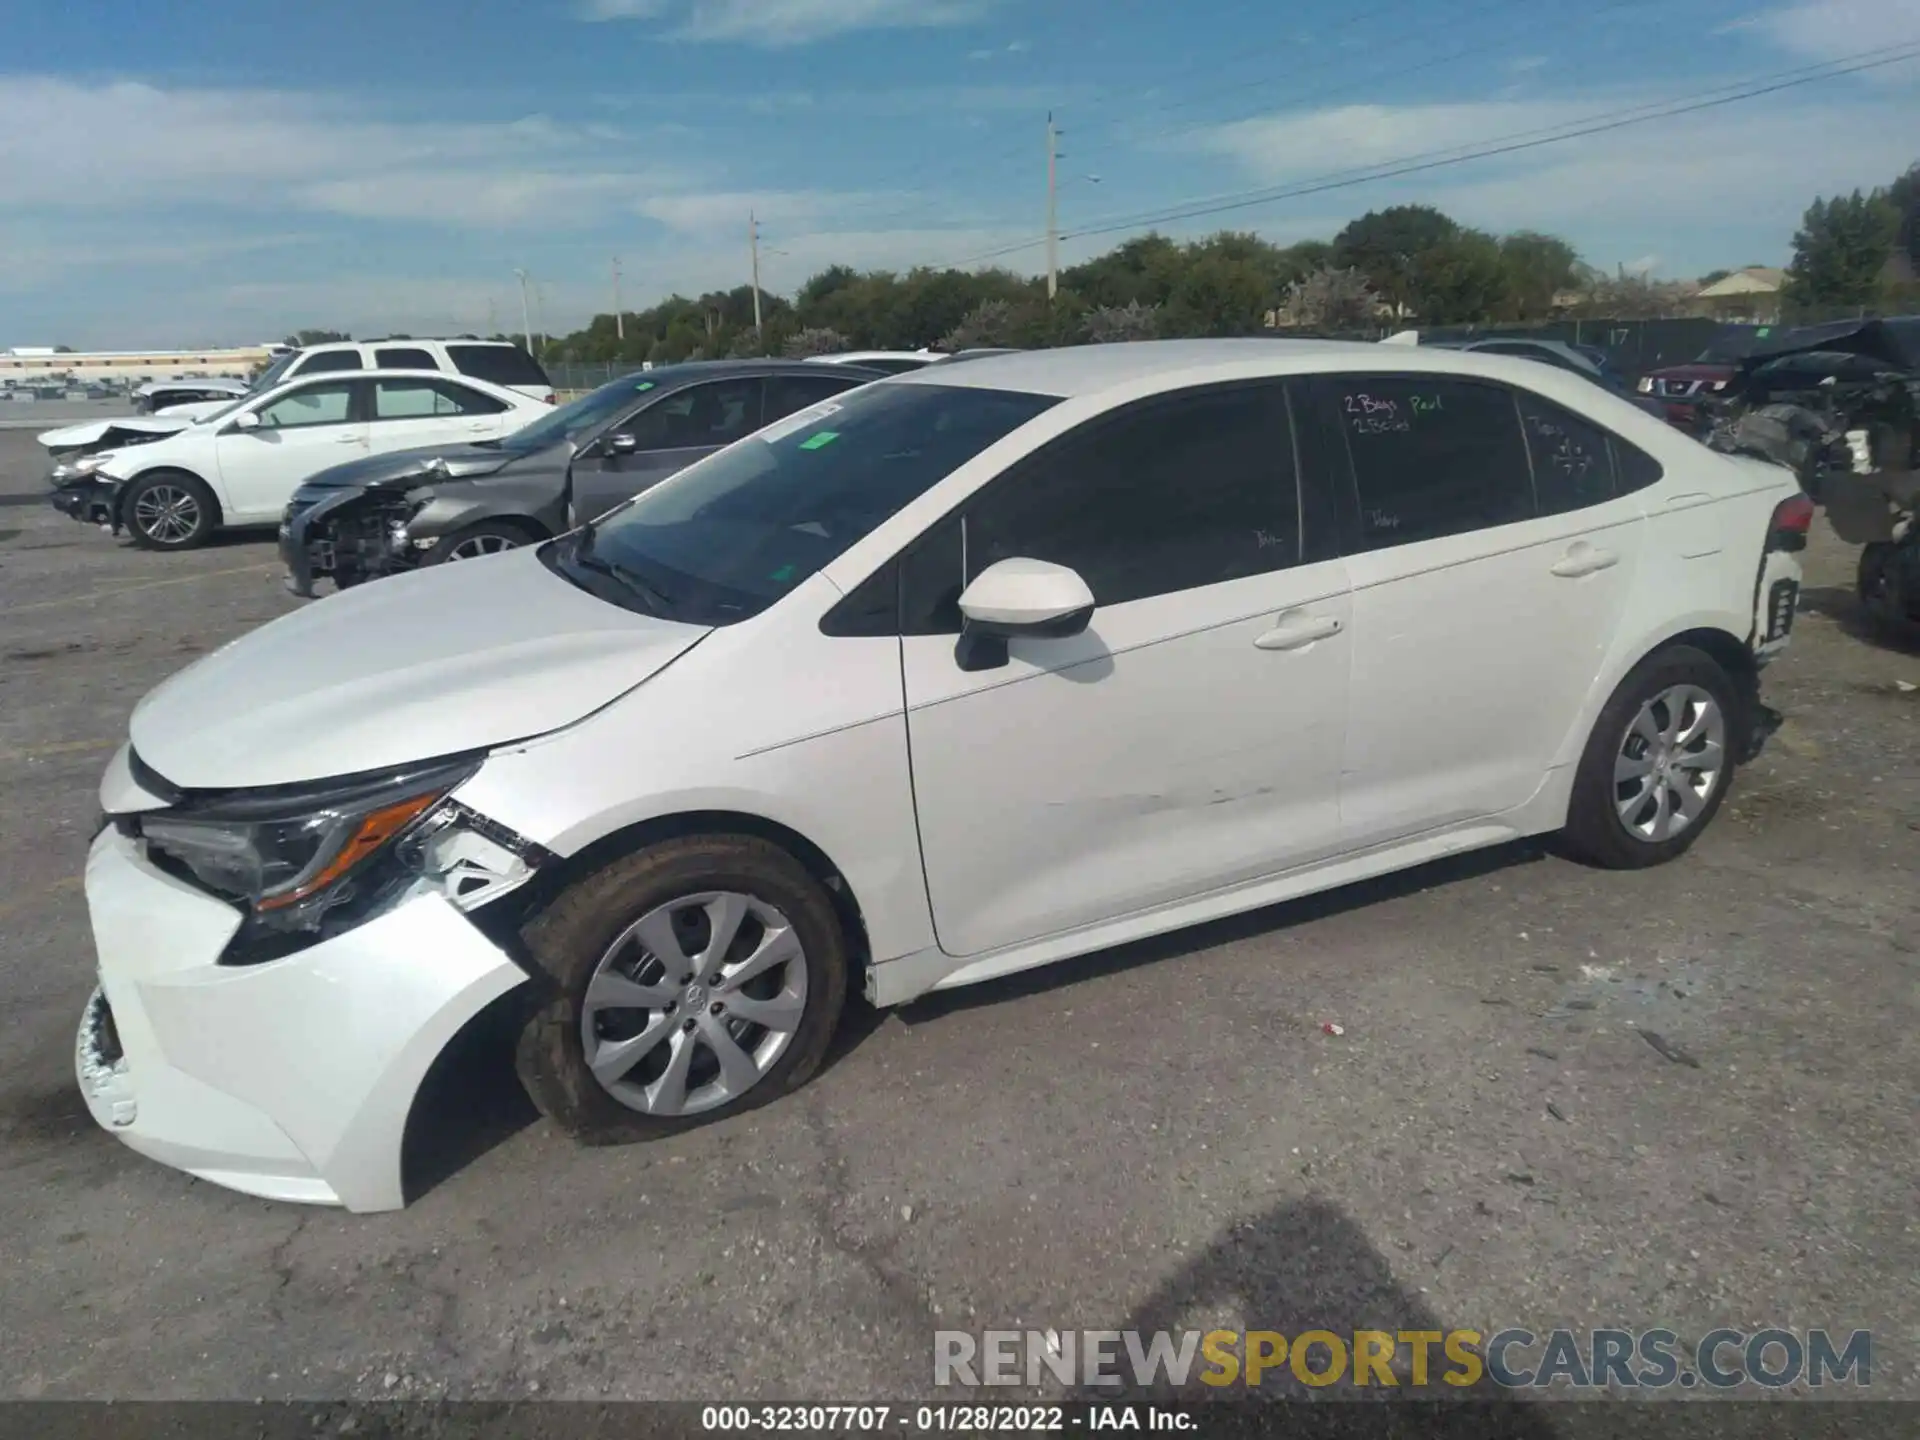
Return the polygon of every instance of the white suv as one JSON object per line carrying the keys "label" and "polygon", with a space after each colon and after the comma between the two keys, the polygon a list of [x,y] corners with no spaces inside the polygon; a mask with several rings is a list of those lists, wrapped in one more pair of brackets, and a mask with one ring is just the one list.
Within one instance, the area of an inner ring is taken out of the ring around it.
{"label": "white suv", "polygon": [[1106,346],[989,358],[872,383],[765,428],[560,539],[331,596],[208,655],[144,699],[105,777],[86,884],[102,979],[79,1033],[79,1078],[96,1117],[137,1150],[221,1184],[268,1196],[378,1209],[402,1204],[401,1141],[422,1077],[452,1037],[496,1000],[522,1004],[517,1068],[539,1108],[587,1139],[656,1136],[777,1097],[814,1073],[852,989],[885,1006],[1497,842],[1552,831],[1597,865],[1632,868],[1675,858],[1707,828],[1763,728],[1758,672],[1787,641],[1811,505],[1786,470],[1716,454],[1578,377],[1525,360],[1327,342],[1218,341]]}

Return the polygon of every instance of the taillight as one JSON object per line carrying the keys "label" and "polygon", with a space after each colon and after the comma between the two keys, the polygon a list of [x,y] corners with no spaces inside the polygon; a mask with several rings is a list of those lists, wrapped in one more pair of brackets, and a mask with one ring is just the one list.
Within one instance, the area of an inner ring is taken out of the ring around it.
{"label": "taillight", "polygon": [[1805,548],[1816,508],[1812,500],[1805,493],[1797,493],[1777,504],[1771,518],[1767,544],[1767,551],[1798,551]]}

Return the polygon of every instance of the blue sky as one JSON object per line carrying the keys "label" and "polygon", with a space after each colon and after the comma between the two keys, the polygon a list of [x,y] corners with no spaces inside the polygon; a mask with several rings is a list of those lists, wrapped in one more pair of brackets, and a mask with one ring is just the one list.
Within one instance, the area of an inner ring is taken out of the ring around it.
{"label": "blue sky", "polygon": [[[628,305],[745,281],[749,210],[762,219],[764,284],[783,291],[835,260],[862,266],[962,263],[1017,245],[998,262],[1032,272],[1043,260],[1045,114],[1064,129],[1060,208],[1067,263],[1114,244],[1141,213],[1555,128],[1920,38],[1917,0],[1085,0],[323,0],[303,3],[71,3],[9,5],[0,57],[0,345],[205,344],[276,337],[305,324],[380,333],[519,327],[518,266],[533,275],[541,328],[563,333],[610,304],[612,256],[621,256]],[[1920,60],[1745,102],[1512,154],[1162,225],[1182,236],[1230,225],[1282,241],[1330,234],[1366,208],[1422,200],[1490,229],[1539,228],[1567,236],[1590,262],[1680,277],[1745,263],[1785,263],[1796,219],[1811,196],[1885,181],[1920,156]]]}

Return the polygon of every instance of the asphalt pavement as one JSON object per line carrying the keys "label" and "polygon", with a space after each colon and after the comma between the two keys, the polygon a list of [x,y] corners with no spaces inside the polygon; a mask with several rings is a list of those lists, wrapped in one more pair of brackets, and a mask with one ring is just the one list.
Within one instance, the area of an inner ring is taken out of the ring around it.
{"label": "asphalt pavement", "polygon": [[1450,862],[878,1015],[851,1016],[834,1062],[804,1091],[764,1110],[645,1146],[580,1150],[534,1119],[494,1056],[478,1050],[439,1081],[421,1195],[405,1212],[365,1217],[243,1198],[141,1159],[93,1126],[73,1085],[73,1033],[94,966],[80,882],[99,774],[141,694],[195,657],[291,609],[267,536],[227,540],[190,555],[151,555],[49,510],[30,433],[0,435],[0,1070],[0,1394],[15,1397],[585,1397],[840,1400],[926,1396],[936,1328],[1228,1328],[1669,1327],[1694,1340],[1717,1326],[1872,1329],[1874,1395],[1920,1398],[1920,1146],[1915,1146],[1920,1074],[1920,657],[1869,637],[1848,598],[1853,553],[1820,527],[1796,641],[1766,683],[1787,721],[1710,831],[1681,863],[1638,874],[1596,873],[1527,844]]}

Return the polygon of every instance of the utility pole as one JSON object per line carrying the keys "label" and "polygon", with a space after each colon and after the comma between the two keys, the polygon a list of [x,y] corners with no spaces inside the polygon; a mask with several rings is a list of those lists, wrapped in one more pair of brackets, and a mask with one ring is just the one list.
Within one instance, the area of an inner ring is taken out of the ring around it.
{"label": "utility pole", "polygon": [[757,219],[750,210],[750,238],[755,335],[757,341],[762,337],[762,313],[759,266],[759,243]]}
{"label": "utility pole", "polygon": [[618,340],[624,341],[624,319],[622,309],[620,284],[621,278],[621,265],[619,256],[614,256],[612,262],[612,284],[614,316],[616,323],[616,336]]}
{"label": "utility pole", "polygon": [[517,268],[513,272],[519,281],[523,316],[523,331],[529,356],[535,354],[528,298],[528,276],[526,270]]}
{"label": "utility pole", "polygon": [[1047,153],[1047,213],[1046,234],[1047,256],[1047,292],[1050,303],[1056,296],[1058,285],[1058,248],[1057,183],[1058,142],[1060,132],[1055,126],[1053,115],[1048,112],[1046,133]]}

